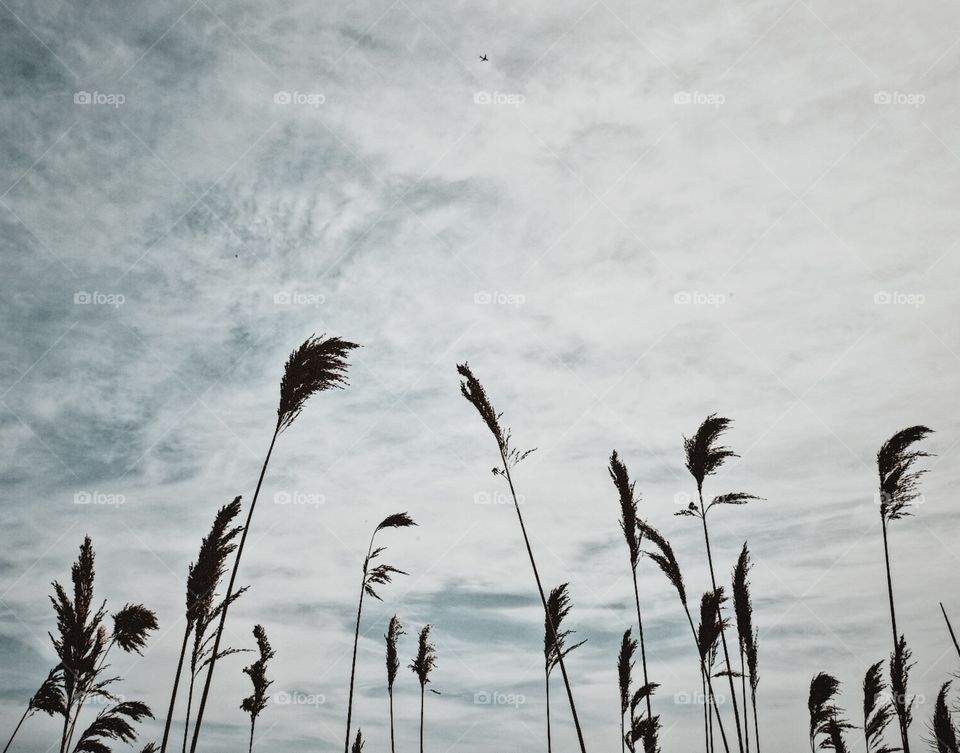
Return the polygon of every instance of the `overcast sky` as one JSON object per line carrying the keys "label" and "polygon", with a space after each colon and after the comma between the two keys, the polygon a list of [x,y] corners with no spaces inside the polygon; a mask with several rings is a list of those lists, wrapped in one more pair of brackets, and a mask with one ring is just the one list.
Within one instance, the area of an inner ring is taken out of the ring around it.
{"label": "overcast sky", "polygon": [[[621,634],[636,618],[616,493],[605,472],[610,450],[619,450],[643,494],[642,513],[674,541],[692,595],[709,585],[698,521],[672,516],[695,485],[683,467],[682,442],[713,411],[735,420],[727,442],[741,455],[707,483],[707,494],[744,489],[766,500],[712,517],[717,572],[726,581],[743,541],[750,540],[760,653],[760,729],[768,750],[803,751],[807,744],[806,689],[815,671],[836,673],[855,721],[865,669],[891,652],[876,486],[875,451],[896,430],[919,422],[933,427],[921,506],[890,529],[900,623],[915,653],[916,746],[926,734],[936,692],[958,664],[936,602],[960,615],[955,576],[960,549],[957,295],[960,175],[960,9],[953,3],[832,3],[825,0],[461,3],[418,0],[129,3],[0,1],[0,287],[0,439],[3,524],[0,552],[0,722],[10,730],[53,661],[49,581],[66,579],[85,532],[98,550],[97,594],[114,607],[144,601],[161,619],[144,657],[113,656],[122,696],[145,699],[162,719],[182,634],[184,576],[216,509],[239,493],[249,500],[272,429],[284,359],[313,331],[356,340],[348,390],[316,396],[276,447],[239,576],[251,588],[229,613],[229,644],[252,648],[251,626],[263,623],[278,654],[269,667],[275,696],[257,726],[261,752],[336,751],[341,743],[360,567],[371,529],[387,514],[406,509],[420,527],[383,534],[389,562],[408,572],[363,611],[354,719],[377,752],[388,745],[382,632],[395,611],[408,628],[400,653],[413,658],[417,629],[432,622],[439,660],[427,706],[427,748],[435,753],[545,750],[541,611],[514,512],[507,504],[492,437],[459,393],[455,363],[469,360],[522,448],[539,448],[515,473],[545,585],[569,582],[577,637],[588,641],[567,660],[590,751],[615,750],[619,733],[616,660]],[[648,561],[639,567],[650,670],[667,753],[700,749],[700,709],[678,695],[701,687],[691,640],[675,595]],[[202,751],[240,750],[248,730],[239,702],[249,691],[242,655],[219,664]],[[398,749],[417,744],[418,685],[404,667],[397,685]],[[57,723],[42,716],[26,723],[16,749],[44,753],[58,740]],[[554,750],[578,749],[558,678],[554,691]],[[160,721],[144,724],[141,742],[159,738]]]}

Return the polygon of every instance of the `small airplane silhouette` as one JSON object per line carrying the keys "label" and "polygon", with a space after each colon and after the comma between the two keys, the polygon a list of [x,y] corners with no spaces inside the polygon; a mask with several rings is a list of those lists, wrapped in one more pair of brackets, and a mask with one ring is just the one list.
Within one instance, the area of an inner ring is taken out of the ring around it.
{"label": "small airplane silhouette", "polygon": [[480,56],[480,61],[483,62],[487,62],[488,60],[488,56],[485,54],[484,54]]}

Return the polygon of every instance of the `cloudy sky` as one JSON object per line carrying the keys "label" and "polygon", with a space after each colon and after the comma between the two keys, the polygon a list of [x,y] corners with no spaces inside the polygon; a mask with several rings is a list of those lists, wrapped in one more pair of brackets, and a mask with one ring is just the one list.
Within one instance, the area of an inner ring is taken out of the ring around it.
{"label": "cloudy sky", "polygon": [[[0,238],[2,525],[0,556],[0,721],[10,729],[52,662],[49,581],[66,579],[84,533],[98,549],[98,598],[150,605],[162,623],[143,657],[113,656],[125,698],[143,698],[163,717],[182,633],[184,574],[216,509],[239,493],[248,501],[270,438],[285,356],[314,331],[357,341],[348,390],[317,396],[277,445],[239,575],[250,590],[229,614],[229,644],[252,647],[251,626],[264,623],[278,654],[270,669],[275,697],[257,726],[260,751],[336,751],[341,742],[360,566],[371,530],[385,514],[407,509],[420,527],[383,534],[390,561],[408,572],[363,611],[354,716],[375,752],[387,749],[382,632],[395,611],[408,627],[401,655],[413,657],[415,630],[432,622],[439,661],[427,707],[427,747],[435,753],[544,750],[542,615],[513,510],[491,471],[497,447],[459,391],[455,364],[469,359],[522,448],[539,448],[515,473],[527,524],[546,585],[569,582],[574,606],[568,622],[587,643],[567,661],[590,750],[616,749],[619,730],[615,665],[620,636],[635,618],[627,559],[605,462],[616,447],[643,491],[643,513],[674,541],[691,593],[709,584],[696,521],[672,516],[694,485],[683,466],[682,439],[713,411],[735,419],[728,441],[741,456],[708,483],[707,494],[744,489],[766,500],[713,517],[715,556],[724,579],[749,538],[760,649],[760,728],[769,749],[798,752],[807,746],[806,688],[815,671],[832,671],[844,684],[843,703],[855,713],[864,670],[890,653],[874,452],[893,431],[920,422],[934,427],[921,506],[890,530],[900,622],[915,652],[916,745],[925,735],[935,693],[957,664],[937,603],[960,615],[955,585],[960,529],[953,491],[960,482],[957,299],[960,173],[960,8],[943,0],[911,5],[817,0],[507,2],[174,0],[155,4],[0,1]],[[664,751],[698,750],[700,709],[681,700],[701,687],[692,643],[675,596],[649,562],[640,564],[640,587]],[[202,751],[238,750],[246,744],[244,656],[219,665]],[[397,685],[398,748],[416,745],[418,686],[405,668]],[[44,753],[57,744],[57,723],[42,716],[25,724],[16,749]],[[559,685],[554,692],[554,748],[561,753],[578,749]],[[157,722],[144,724],[142,741],[158,738]]]}

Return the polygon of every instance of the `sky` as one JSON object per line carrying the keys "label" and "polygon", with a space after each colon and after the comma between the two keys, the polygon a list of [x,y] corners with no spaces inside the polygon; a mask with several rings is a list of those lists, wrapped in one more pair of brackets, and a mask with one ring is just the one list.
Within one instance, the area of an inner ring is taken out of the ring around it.
{"label": "sky", "polygon": [[[386,561],[408,572],[363,605],[354,714],[372,752],[388,746],[383,634],[394,612],[406,627],[400,656],[413,658],[417,630],[430,622],[439,659],[426,705],[426,748],[434,753],[545,750],[542,610],[507,487],[489,471],[499,459],[492,436],[460,393],[455,365],[468,360],[528,458],[514,472],[522,511],[545,586],[568,583],[573,605],[566,624],[588,641],[566,661],[589,750],[616,749],[619,732],[616,662],[621,636],[637,617],[616,494],[605,467],[617,449],[642,494],[641,513],[672,540],[693,598],[710,586],[698,521],[673,515],[697,488],[683,465],[682,441],[712,412],[734,419],[725,442],[739,454],[706,483],[707,495],[746,490],[764,500],[710,514],[717,578],[726,583],[743,543],[749,541],[760,666],[759,723],[763,747],[786,752],[807,749],[806,689],[816,671],[835,673],[855,723],[864,671],[891,653],[874,454],[893,432],[916,423],[932,427],[919,504],[889,531],[899,624],[914,651],[915,747],[921,747],[938,689],[958,666],[937,602],[960,618],[956,591],[960,422],[954,412],[960,363],[957,296],[960,172],[960,9],[954,4],[807,0],[523,2],[174,0],[150,4],[0,0],[0,310],[5,325],[0,340],[0,722],[11,730],[52,663],[50,581],[65,580],[85,534],[97,549],[97,594],[112,609],[143,601],[161,622],[143,655],[111,654],[121,696],[146,700],[159,719],[142,724],[140,743],[159,739],[182,634],[185,573],[219,505],[252,495],[272,430],[285,357],[314,332],[355,340],[347,389],[316,395],[274,450],[238,577],[249,589],[230,611],[225,641],[252,649],[252,625],[263,623],[274,647],[272,699],[258,723],[255,748],[274,752],[333,751],[342,743],[360,569],[372,529],[388,514],[407,510],[419,527],[381,533]],[[638,568],[648,660],[664,752],[698,750],[701,743],[698,660],[676,595],[647,559]],[[200,751],[238,750],[247,743],[245,653],[219,663]],[[398,749],[416,746],[420,687],[404,665],[396,689]],[[58,743],[57,721],[36,715],[26,722],[12,750],[45,753]],[[554,751],[579,750],[558,679],[551,683]]]}

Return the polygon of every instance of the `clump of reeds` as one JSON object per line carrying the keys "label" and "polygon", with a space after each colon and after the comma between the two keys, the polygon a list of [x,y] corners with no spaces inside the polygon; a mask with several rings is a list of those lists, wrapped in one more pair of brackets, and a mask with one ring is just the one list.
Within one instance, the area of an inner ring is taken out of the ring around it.
{"label": "clump of reeds", "polygon": [[[724,750],[729,753],[729,747],[712,684],[712,672],[707,665],[707,656],[710,646],[705,646],[701,636],[704,632],[703,625],[700,631],[695,627],[689,607],[682,572],[670,542],[654,527],[643,521],[638,521],[638,525],[645,540],[653,545],[654,549],[644,551],[645,556],[654,561],[674,588],[679,598],[689,625],[697,651],[699,667],[706,694],[716,716]],[[709,728],[705,719],[705,750],[711,751]],[[717,617],[708,616],[707,622],[721,619],[718,612]]]}
{"label": "clump of reeds", "polygon": [[417,675],[421,691],[420,718],[419,738],[420,746],[420,753],[424,752],[424,726],[425,696],[426,686],[431,682],[430,675],[436,664],[435,646],[428,640],[432,626],[428,623],[422,629],[419,635],[417,655],[408,667]]}
{"label": "clump of reeds", "polygon": [[883,444],[877,454],[877,461],[879,480],[879,503],[881,518],[888,596],[894,647],[890,667],[894,706],[898,720],[904,753],[910,753],[908,730],[912,720],[911,711],[912,702],[907,698],[907,680],[909,655],[903,635],[898,631],[892,581],[888,537],[888,523],[910,516],[909,506],[920,497],[918,489],[919,479],[925,471],[913,468],[916,461],[930,455],[926,451],[915,449],[915,445],[933,432],[922,424],[901,430]]}
{"label": "clump of reeds", "polygon": [[572,607],[568,590],[569,583],[564,583],[551,590],[547,603],[547,612],[545,617],[544,638],[544,643],[546,710],[546,725],[548,753],[552,752],[552,745],[550,715],[550,675],[561,659],[587,641],[583,640],[569,646],[566,645],[567,638],[575,632],[571,630],[561,630],[563,621],[569,613]]}
{"label": "clump of reeds", "polygon": [[624,737],[624,741],[630,753],[637,753],[637,743],[641,744],[643,753],[660,753],[659,740],[660,720],[659,716],[648,716],[642,709],[638,714],[638,709],[641,705],[659,686],[655,683],[649,683],[643,685],[635,691],[630,701],[630,727]]}
{"label": "clump of reeds", "polygon": [[621,745],[622,751],[625,747],[626,734],[625,725],[625,717],[630,703],[631,677],[634,664],[633,658],[638,645],[637,641],[631,637],[631,629],[627,628],[623,635],[617,665],[620,702]]}
{"label": "clump of reeds", "polygon": [[[549,613],[546,594],[544,591],[513,483],[511,470],[534,450],[521,451],[511,446],[511,430],[502,426],[500,413],[495,410],[483,386],[473,373],[468,364],[457,364],[458,372],[462,378],[460,386],[462,395],[477,411],[497,442],[502,467],[494,468],[494,473],[503,476],[508,483],[530,563],[532,568],[545,617],[549,623]],[[581,753],[587,753],[569,679],[562,655],[558,660],[579,742]],[[551,625],[551,629],[556,637],[557,630],[555,625]]]}
{"label": "clump of reeds", "polygon": [[[755,495],[742,492],[728,493],[716,496],[709,504],[704,504],[703,485],[706,478],[716,473],[727,460],[737,456],[731,449],[719,444],[720,438],[730,428],[731,420],[712,414],[704,420],[692,438],[683,437],[687,469],[696,481],[698,499],[697,503],[691,502],[687,508],[677,513],[678,515],[700,518],[702,525],[706,552],[713,591],[718,591],[707,520],[709,511],[715,507],[730,505],[743,505],[760,498]],[[738,701],[733,681],[734,671],[725,635],[725,621],[718,615],[721,627],[720,640],[725,662],[724,673],[728,680],[736,726],[739,749],[743,753],[745,749]]]}
{"label": "clump of reeds", "polygon": [[[611,454],[608,471],[619,494],[621,513],[620,525],[627,545],[637,613],[638,633],[643,681],[645,685],[649,683],[648,677],[644,634],[637,576],[637,569],[640,557],[642,542],[642,535],[637,525],[639,496],[635,491],[635,482],[631,481],[626,467],[615,450]],[[651,694],[647,694],[645,698],[647,706],[647,716],[652,717]]]}
{"label": "clump of reeds", "polygon": [[221,655],[220,646],[229,607],[233,600],[235,583],[245,543],[264,478],[276,441],[280,433],[292,425],[311,396],[328,390],[343,388],[347,383],[347,356],[359,345],[336,337],[311,336],[289,356],[280,385],[280,394],[276,422],[237,547],[226,593],[219,614],[219,619],[207,665],[207,671],[197,713],[191,745],[191,753],[196,753],[198,741],[216,662]]}
{"label": "clump of reeds", "polygon": [[57,636],[50,635],[59,662],[29,702],[27,710],[10,739],[8,748],[24,719],[36,711],[62,715],[63,722],[60,746],[61,753],[69,750],[85,702],[91,698],[100,698],[116,703],[104,709],[80,735],[75,751],[92,751],[106,739],[119,739],[127,743],[136,737],[132,725],[151,715],[149,708],[139,701],[119,702],[109,688],[121,678],[107,675],[107,658],[114,645],[126,652],[140,653],[150,632],[158,628],[155,614],[141,604],[128,604],[112,615],[112,628],[108,629],[106,621],[108,615],[105,602],[98,607],[94,604],[95,554],[90,538],[85,536],[78,558],[71,568],[72,597],[59,582],[53,582],[54,596],[50,597],[57,619]]}
{"label": "clump of reeds", "polygon": [[758,632],[753,626],[753,608],[750,592],[749,573],[751,565],[749,549],[745,541],[733,573],[733,600],[738,634],[741,665],[740,670],[744,720],[746,749],[749,753],[749,729],[747,709],[746,682],[749,676],[756,748],[758,753],[760,749],[757,709],[757,689],[759,681],[758,666]]}
{"label": "clump of reeds", "polygon": [[416,522],[405,512],[389,515],[374,529],[362,569],[362,579],[357,612],[348,697],[348,709],[345,744],[345,753],[349,751],[352,714],[352,703],[354,690],[358,642],[364,595],[381,600],[374,586],[390,584],[393,575],[407,575],[404,571],[390,565],[381,563],[371,567],[372,563],[386,550],[385,546],[374,549],[374,543],[377,533],[385,529],[415,526]]}
{"label": "clump of reeds", "polygon": [[897,750],[885,744],[883,738],[887,727],[894,716],[894,711],[890,702],[884,699],[887,687],[882,674],[883,661],[878,661],[867,670],[863,683],[863,716],[864,722],[863,727],[866,753],[893,753]]}
{"label": "clump of reeds", "polygon": [[395,614],[390,621],[387,632],[384,636],[386,644],[386,661],[389,703],[390,730],[391,740],[391,753],[395,753],[394,716],[394,698],[393,689],[400,663],[397,648],[397,643],[400,637],[405,634],[398,616]]}
{"label": "clump of reeds", "polygon": [[266,678],[267,664],[275,655],[264,628],[258,624],[253,629],[253,634],[256,640],[258,649],[258,659],[250,665],[244,668],[243,672],[249,676],[253,687],[253,693],[242,700],[240,708],[250,716],[250,736],[248,750],[252,753],[255,726],[257,718],[266,707],[268,699],[267,691],[272,682]]}
{"label": "clump of reeds", "polygon": [[[160,748],[161,753],[166,751],[179,686],[190,637],[196,630],[190,664],[190,677],[183,747],[186,747],[194,685],[208,629],[222,607],[216,603],[216,593],[226,569],[227,558],[236,548],[234,541],[241,527],[231,525],[242,509],[239,496],[219,509],[209,532],[202,540],[196,560],[189,565],[185,602],[185,627]],[[242,590],[232,595],[235,600]]]}
{"label": "clump of reeds", "polygon": [[948,680],[941,688],[938,694],[931,729],[933,736],[932,744],[938,753],[960,753],[960,741],[958,741],[958,733],[949,708],[947,704],[947,696],[951,684]]}

